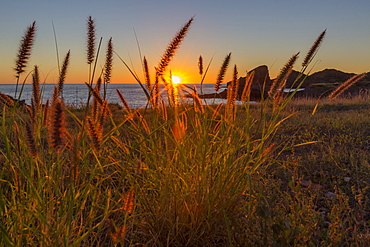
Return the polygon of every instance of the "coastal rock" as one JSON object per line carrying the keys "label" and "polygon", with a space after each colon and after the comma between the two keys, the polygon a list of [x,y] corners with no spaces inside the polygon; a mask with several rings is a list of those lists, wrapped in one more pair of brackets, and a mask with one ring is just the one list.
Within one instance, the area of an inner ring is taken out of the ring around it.
{"label": "coastal rock", "polygon": [[[311,97],[316,98],[321,97],[325,97],[338,87],[338,86],[356,74],[352,73],[348,73],[334,69],[327,69],[314,73],[306,79],[305,91],[304,95],[307,97]],[[352,95],[353,96],[358,95],[360,92],[370,90],[370,71],[365,77],[354,85],[353,85],[342,94],[348,96]]]}
{"label": "coastal rock", "polygon": [[239,78],[238,99],[241,96],[244,88],[245,87],[246,79],[252,72],[254,72],[254,76],[252,82],[250,100],[255,101],[260,100],[263,94],[265,99],[267,96],[268,88],[270,88],[272,81],[270,77],[268,68],[266,65],[262,65],[248,72],[246,77],[241,77]]}
{"label": "coastal rock", "polygon": [[326,69],[321,71],[314,73],[307,78],[307,84],[320,83],[334,83],[343,82],[347,80],[354,75],[356,74],[352,73],[348,73],[334,69]]}
{"label": "coastal rock", "polygon": [[[304,80],[301,86],[301,88],[306,88],[304,87],[308,86],[307,78],[308,78],[306,74],[302,74],[298,71],[293,70],[289,76],[288,77],[285,88],[295,88]],[[300,79],[297,79],[298,78]]]}
{"label": "coastal rock", "polygon": [[[263,86],[270,87],[272,83],[272,81],[270,77],[268,68],[266,65],[262,65],[260,66],[255,68],[247,73],[247,76],[254,72],[254,76],[252,84],[253,86],[257,86],[258,88],[262,88]],[[244,85],[241,85],[242,89]]]}
{"label": "coastal rock", "polygon": [[[246,77],[240,77],[239,80],[238,96],[237,96],[239,99],[243,91],[246,81],[247,75],[248,77],[250,73],[254,72],[254,77],[252,83],[251,91],[250,100],[255,101],[256,101],[260,100],[262,95],[264,95],[264,97],[267,97],[268,88],[270,88],[272,81],[270,77],[268,68],[266,65],[262,65],[248,72]],[[227,96],[227,89],[225,89],[219,93],[205,94],[199,96],[202,98],[226,98]],[[228,82],[227,85],[230,83],[232,82]]]}
{"label": "coastal rock", "polygon": [[[293,88],[297,86],[304,80],[301,86],[304,90],[296,93],[295,97],[314,97],[312,98],[324,97],[334,90],[340,84],[344,82],[354,75],[354,73],[348,73],[334,69],[324,69],[324,70],[316,72],[311,75],[300,74],[300,72],[293,70],[287,80],[286,84],[286,88]],[[270,77],[268,67],[265,65],[261,65],[248,72],[247,76],[254,71],[254,78],[252,82],[250,100],[255,101],[261,100],[261,97],[267,98],[267,93],[273,81]],[[344,94],[351,95],[358,95],[361,91],[370,90],[370,71],[367,76],[348,89]],[[222,91],[218,93],[200,95],[201,98],[227,98],[227,88]],[[239,80],[238,98],[240,98],[244,88],[246,80],[246,77],[240,77]],[[296,79],[300,76],[299,80]]]}

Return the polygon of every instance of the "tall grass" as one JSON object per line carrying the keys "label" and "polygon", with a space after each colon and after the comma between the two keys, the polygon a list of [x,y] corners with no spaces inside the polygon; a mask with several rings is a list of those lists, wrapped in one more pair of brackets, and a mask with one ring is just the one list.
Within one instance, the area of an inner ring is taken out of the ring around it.
{"label": "tall grass", "polygon": [[[116,108],[101,96],[100,82],[94,87],[90,80],[86,85],[93,98],[91,105],[86,105],[86,109],[75,109],[63,104],[61,83],[56,88],[50,103],[42,104],[38,84],[38,66],[33,71],[33,97],[31,106],[13,106],[14,102],[5,95],[0,94],[2,105],[0,155],[0,241],[3,246],[126,246],[136,245],[159,246],[182,246],[341,245],[347,243],[362,243],[355,237],[361,234],[365,240],[368,232],[363,228],[358,228],[355,236],[340,228],[339,224],[351,225],[354,221],[355,211],[346,219],[339,218],[349,206],[345,195],[329,202],[331,210],[328,216],[321,215],[314,207],[317,203],[317,192],[302,190],[297,173],[298,162],[278,158],[288,150],[302,146],[302,142],[288,145],[278,138],[279,128],[292,113],[285,110],[292,96],[281,99],[283,103],[275,104],[268,98],[255,107],[249,103],[253,72],[249,76],[241,97],[246,104],[237,107],[235,103],[238,90],[238,72],[235,64],[227,105],[202,105],[196,90],[191,91],[194,104],[186,104],[173,99],[174,91],[168,93],[171,105],[167,106],[159,91],[160,79],[168,84],[167,90],[178,90],[162,76],[193,21],[192,17],[180,30],[170,43],[156,69],[155,83],[151,84],[147,61],[144,57],[145,92],[148,96],[148,108],[131,110],[119,89],[117,93],[126,109]],[[88,64],[98,57],[93,55],[94,24],[90,16],[89,23]],[[215,89],[219,89],[230,60],[231,52],[225,59],[221,67]],[[109,40],[105,70],[105,83],[109,83],[112,46]],[[285,79],[297,58],[297,53],[288,62],[282,70],[281,80]],[[278,179],[279,172],[274,173],[273,168],[291,175],[286,181]],[[311,54],[302,69],[313,59]],[[65,68],[60,80],[64,83]],[[63,66],[67,68],[68,53]]]}
{"label": "tall grass", "polygon": [[16,84],[15,97],[17,97],[19,80],[20,80],[20,75],[25,72],[26,67],[31,54],[35,38],[36,30],[36,22],[34,21],[27,29],[21,41],[18,52],[15,66],[16,76],[17,79]]}

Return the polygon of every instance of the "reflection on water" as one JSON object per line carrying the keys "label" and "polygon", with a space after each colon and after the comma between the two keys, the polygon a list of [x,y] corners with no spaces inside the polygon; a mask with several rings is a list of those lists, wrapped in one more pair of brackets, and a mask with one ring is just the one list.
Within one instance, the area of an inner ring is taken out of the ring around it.
{"label": "reflection on water", "polygon": [[283,90],[283,92],[288,93],[292,92],[297,91],[297,92],[302,91],[305,89],[303,88],[295,89],[287,88]]}
{"label": "reflection on water", "polygon": [[[109,103],[121,103],[116,91],[116,89],[119,89],[132,109],[133,108],[139,108],[147,106],[147,99],[143,90],[138,84],[108,84],[107,87],[106,97]],[[63,90],[63,97],[66,104],[78,107],[83,105],[86,103],[88,96],[88,90],[86,85],[82,84],[65,84]],[[200,84],[187,84],[186,86],[182,85],[179,87],[174,87],[173,95],[175,96],[176,102],[179,100],[192,102],[192,99],[181,97],[182,95],[190,92],[190,88],[196,87],[199,93],[200,89]],[[41,86],[43,103],[44,102],[52,97],[53,90],[55,85],[53,84],[45,84]],[[32,97],[32,84],[25,84],[20,100],[24,100],[29,105]],[[15,93],[15,84],[0,84],[0,91],[13,97]],[[214,93],[214,84],[203,84],[202,90],[204,94]],[[223,99],[203,99],[203,102],[209,104],[218,104],[227,100]],[[161,84],[160,92],[164,100],[167,100],[167,91]]]}

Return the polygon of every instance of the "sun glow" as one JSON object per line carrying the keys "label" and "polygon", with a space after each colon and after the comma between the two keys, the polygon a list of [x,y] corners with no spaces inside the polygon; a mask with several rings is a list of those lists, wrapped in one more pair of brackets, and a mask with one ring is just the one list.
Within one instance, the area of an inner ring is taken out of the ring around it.
{"label": "sun glow", "polygon": [[176,85],[181,83],[181,78],[180,77],[176,75],[172,75],[172,79],[171,77],[172,81],[172,83]]}

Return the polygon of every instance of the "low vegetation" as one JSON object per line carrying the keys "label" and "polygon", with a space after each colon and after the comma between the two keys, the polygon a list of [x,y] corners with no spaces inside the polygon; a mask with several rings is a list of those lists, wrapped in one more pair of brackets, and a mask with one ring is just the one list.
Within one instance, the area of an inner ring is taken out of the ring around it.
{"label": "low vegetation", "polygon": [[[246,83],[242,96],[238,96],[238,66],[233,66],[233,78],[228,87],[228,99],[224,105],[203,105],[196,90],[187,89],[193,100],[191,104],[184,104],[179,101],[174,86],[163,74],[194,20],[189,20],[170,42],[151,82],[147,62],[144,57],[145,84],[134,75],[148,98],[148,106],[142,109],[130,109],[121,91],[117,90],[122,104],[109,104],[104,96],[112,67],[112,38],[108,43],[105,68],[94,85],[95,42],[93,18],[88,18],[88,64],[91,72],[87,85],[90,95],[84,108],[72,108],[63,103],[63,85],[69,63],[69,51],[62,64],[59,82],[51,99],[42,100],[37,65],[32,72],[33,96],[31,106],[21,105],[7,95],[0,94],[2,108],[0,135],[0,241],[3,246],[254,246],[365,246],[370,239],[369,224],[369,124],[368,112],[370,107],[368,95],[364,93],[352,99],[341,99],[339,90],[332,99],[294,99],[294,93],[287,95],[281,94],[285,82],[300,54],[294,54],[283,68],[274,85],[269,91],[270,97],[254,105],[249,103],[250,84]],[[325,35],[325,30],[310,49],[302,64],[302,74],[312,60]],[[229,53],[222,64],[216,84],[216,89],[221,84],[230,61]],[[32,45],[35,28],[34,22],[22,41]],[[28,56],[18,61],[17,83],[26,66]],[[159,82],[166,84],[166,102],[159,90]],[[244,104],[236,105],[236,98],[243,98]],[[20,83],[20,90],[16,98],[20,98],[23,87]],[[354,83],[358,76],[350,79]],[[26,46],[28,53],[32,47]]]}

